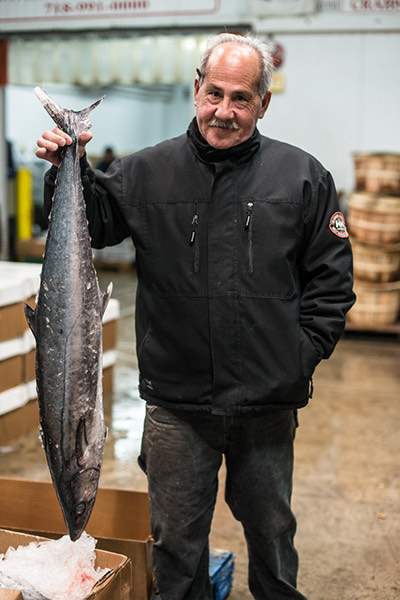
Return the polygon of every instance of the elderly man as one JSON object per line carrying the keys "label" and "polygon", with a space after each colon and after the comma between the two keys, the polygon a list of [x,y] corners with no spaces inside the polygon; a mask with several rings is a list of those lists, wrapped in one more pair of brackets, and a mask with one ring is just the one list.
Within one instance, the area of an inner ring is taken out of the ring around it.
{"label": "elderly man", "polygon": [[[345,313],[353,303],[350,244],[331,176],[317,160],[298,148],[261,136],[255,126],[269,107],[272,64],[269,49],[257,40],[225,33],[213,39],[203,58],[194,85],[196,115],[186,134],[114,162],[107,174],[91,170],[85,158],[85,145],[92,136],[87,131],[80,136],[82,180],[93,247],[112,245],[131,235],[136,247],[138,281],[136,327],[141,397],[148,401],[140,462],[149,479],[155,574],[161,600],[212,600],[208,571],[208,537],[216,498],[218,470],[225,455],[227,472],[226,499],[235,517],[243,524],[249,555],[249,587],[256,600],[305,599],[296,587],[298,561],[293,542],[296,524],[291,508],[293,446],[298,408],[305,406],[311,396],[313,371],[320,360],[329,357],[343,330]],[[54,163],[46,177],[46,205],[49,210],[61,147],[72,140],[58,129],[44,133],[38,141],[37,155]]]}

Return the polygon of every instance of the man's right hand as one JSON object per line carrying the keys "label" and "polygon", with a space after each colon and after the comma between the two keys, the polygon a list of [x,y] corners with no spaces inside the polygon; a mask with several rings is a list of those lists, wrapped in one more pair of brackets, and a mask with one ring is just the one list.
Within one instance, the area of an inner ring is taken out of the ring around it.
{"label": "man's right hand", "polygon": [[[48,161],[57,167],[59,166],[61,161],[60,154],[60,150],[67,145],[73,144],[70,136],[57,127],[50,131],[45,131],[37,141],[38,148],[35,153],[37,157]],[[85,146],[93,137],[89,131],[85,131],[80,134],[78,140],[78,146],[79,158],[83,157],[85,153]]]}

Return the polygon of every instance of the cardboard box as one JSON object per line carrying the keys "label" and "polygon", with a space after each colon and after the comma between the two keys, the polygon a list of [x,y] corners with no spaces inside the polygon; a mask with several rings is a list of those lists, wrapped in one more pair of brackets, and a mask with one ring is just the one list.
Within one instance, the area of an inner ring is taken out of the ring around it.
{"label": "cardboard box", "polygon": [[17,355],[0,361],[0,393],[8,389],[18,386],[24,382],[24,362],[23,355]]}
{"label": "cardboard box", "polygon": [[115,349],[117,345],[117,320],[110,320],[112,321],[105,322],[103,326],[103,351],[105,352],[109,350]]}
{"label": "cardboard box", "polygon": [[[29,305],[31,308],[35,309],[36,307],[36,296],[35,294],[31,294],[25,301],[25,303]],[[28,329],[28,325],[26,322],[26,326]]]}
{"label": "cardboard box", "polygon": [[35,349],[31,349],[31,350],[23,355],[24,361],[24,365],[23,369],[24,375],[24,383],[28,383],[31,381],[35,380],[36,375],[35,374]]}
{"label": "cardboard box", "polygon": [[39,238],[32,238],[25,240],[17,240],[16,245],[16,253],[19,259],[27,259],[34,258],[40,260],[42,260],[44,254],[45,246],[45,237]]}
{"label": "cardboard box", "polygon": [[[114,553],[96,550],[96,559],[95,563],[96,567],[107,568],[112,570],[109,574],[102,578],[94,587],[91,593],[87,596],[87,600],[129,600],[132,596],[132,565],[130,560],[125,556]],[[6,552],[9,547],[16,547],[20,545],[26,545],[34,541],[41,541],[47,539],[42,536],[38,537],[14,531],[0,530],[0,553]]]}
{"label": "cardboard box", "polygon": [[[0,446],[7,446],[20,437],[29,433],[33,430],[38,430],[39,426],[39,413],[37,399],[30,401],[23,406],[0,416]],[[0,495],[1,493],[1,486],[0,488]]]}
{"label": "cardboard box", "polygon": [[26,322],[24,314],[23,303],[18,301],[17,303],[1,306],[0,307],[0,342],[13,339],[22,336],[26,328]]}
{"label": "cardboard box", "polygon": [[[151,596],[152,569],[148,495],[143,492],[102,488],[98,492],[94,508],[86,530],[91,535],[98,540],[97,548],[123,554],[132,560],[134,574],[133,600],[149,600]],[[66,528],[53,486],[49,483],[26,480],[0,478],[0,527],[38,534],[48,537],[57,537],[66,533]]]}
{"label": "cardboard box", "polygon": [[23,597],[21,593],[17,591],[13,590],[0,589],[0,600],[23,600]]}
{"label": "cardboard box", "polygon": [[103,369],[103,394],[104,398],[108,398],[112,394],[113,388],[113,372],[114,370],[112,366]]}
{"label": "cardboard box", "polygon": [[[35,377],[34,370],[34,350],[26,355],[23,355],[17,358],[23,360],[28,357],[24,367],[26,374],[26,384],[29,385],[29,400],[23,405],[8,411],[0,415],[0,446],[7,446],[22,436],[39,429],[39,410],[36,395]],[[104,412],[106,419],[111,417],[112,407],[113,373],[115,369],[111,366],[103,369],[103,400]],[[4,380],[0,377],[0,395],[2,391],[1,384],[10,383],[5,378]],[[1,363],[0,361],[0,375],[1,375]]]}

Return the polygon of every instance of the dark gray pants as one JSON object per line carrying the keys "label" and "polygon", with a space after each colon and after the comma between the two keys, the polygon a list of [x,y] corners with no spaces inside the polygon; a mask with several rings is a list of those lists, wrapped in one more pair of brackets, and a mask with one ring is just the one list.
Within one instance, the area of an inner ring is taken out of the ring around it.
{"label": "dark gray pants", "polygon": [[212,596],[208,573],[209,548],[208,539],[217,493],[218,473],[224,453],[227,471],[225,496],[234,516],[242,523],[248,547],[249,563],[249,588],[256,600],[306,600],[296,589],[298,558],[293,544],[296,522],[290,507],[293,465],[293,443],[296,425],[295,414],[291,411],[271,411],[263,415],[226,417],[197,413],[172,412],[161,407],[147,406],[139,465],[146,471],[148,478],[151,512],[151,526],[154,539],[154,571],[162,600],[211,600]]}

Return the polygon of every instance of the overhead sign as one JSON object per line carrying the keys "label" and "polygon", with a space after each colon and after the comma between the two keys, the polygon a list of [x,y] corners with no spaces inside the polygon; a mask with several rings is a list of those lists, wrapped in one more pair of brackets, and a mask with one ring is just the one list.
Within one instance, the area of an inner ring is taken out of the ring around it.
{"label": "overhead sign", "polygon": [[400,12],[400,0],[320,0],[320,7],[322,12],[341,12],[362,14]]}
{"label": "overhead sign", "polygon": [[260,17],[283,16],[308,15],[316,12],[316,0],[252,0],[252,6],[253,14]]}
{"label": "overhead sign", "polygon": [[96,23],[101,26],[119,26],[154,25],[154,21],[161,25],[166,21],[179,23],[188,19],[196,20],[197,17],[207,17],[212,18],[221,13],[221,6],[222,0],[192,0],[188,2],[184,0],[35,0],[0,0],[0,30],[32,30],[38,26],[43,29],[43,26],[69,29],[79,27],[90,27]]}
{"label": "overhead sign", "polygon": [[381,12],[396,12],[400,11],[400,0],[342,0],[342,10],[348,12],[362,13]]}
{"label": "overhead sign", "polygon": [[181,0],[142,0],[93,0],[89,1],[75,0],[64,1],[58,0],[0,0],[0,18],[5,20],[50,19],[58,18],[69,19],[87,17],[105,18],[110,17],[155,16],[173,16],[214,12],[219,0],[193,0],[189,3]]}

